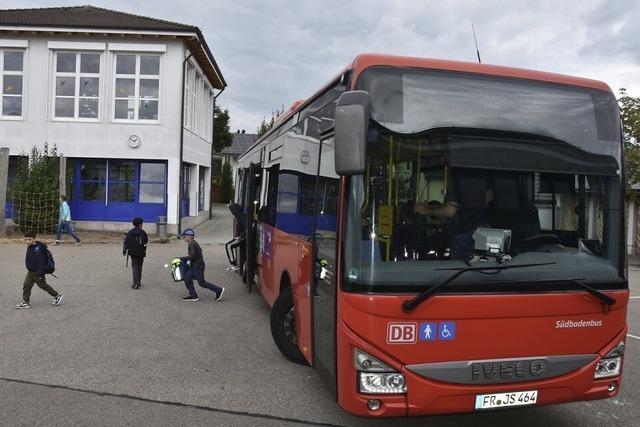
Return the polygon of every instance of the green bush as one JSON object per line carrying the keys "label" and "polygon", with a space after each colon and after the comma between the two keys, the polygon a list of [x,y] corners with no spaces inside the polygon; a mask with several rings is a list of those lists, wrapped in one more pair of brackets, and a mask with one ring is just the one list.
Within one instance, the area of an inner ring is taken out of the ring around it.
{"label": "green bush", "polygon": [[34,146],[28,156],[24,154],[17,163],[16,178],[11,187],[9,198],[13,206],[13,218],[20,231],[33,230],[39,233],[48,233],[54,231],[59,219],[59,156],[56,145],[51,149],[46,142],[42,150]]}

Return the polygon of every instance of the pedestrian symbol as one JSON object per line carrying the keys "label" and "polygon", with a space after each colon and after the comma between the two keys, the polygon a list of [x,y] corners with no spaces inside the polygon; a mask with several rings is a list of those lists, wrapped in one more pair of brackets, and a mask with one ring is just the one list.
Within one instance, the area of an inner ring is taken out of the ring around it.
{"label": "pedestrian symbol", "polygon": [[420,341],[435,341],[437,338],[437,322],[422,322],[420,325],[420,335],[419,337]]}
{"label": "pedestrian symbol", "polygon": [[440,340],[454,340],[456,335],[456,322],[441,322],[439,325],[439,329],[438,336]]}

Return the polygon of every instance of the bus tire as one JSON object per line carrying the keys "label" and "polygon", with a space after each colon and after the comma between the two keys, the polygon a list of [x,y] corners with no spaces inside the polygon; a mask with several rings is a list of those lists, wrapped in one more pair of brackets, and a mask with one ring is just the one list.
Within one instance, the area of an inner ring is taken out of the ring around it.
{"label": "bus tire", "polygon": [[240,273],[242,282],[246,284],[248,283],[247,278],[247,264],[245,260],[241,265],[240,268]]}
{"label": "bus tire", "polygon": [[307,361],[302,353],[299,349],[296,343],[295,317],[292,293],[292,288],[286,287],[279,295],[273,305],[271,312],[270,322],[272,335],[275,343],[279,350],[286,358],[295,363],[303,365],[308,365]]}

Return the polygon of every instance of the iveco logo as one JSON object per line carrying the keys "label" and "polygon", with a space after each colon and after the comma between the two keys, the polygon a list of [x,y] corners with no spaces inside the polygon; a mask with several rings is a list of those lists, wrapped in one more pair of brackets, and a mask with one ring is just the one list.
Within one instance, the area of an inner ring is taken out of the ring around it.
{"label": "iveco logo", "polygon": [[548,367],[547,361],[540,359],[532,359],[528,360],[485,362],[472,364],[472,381],[483,381],[501,378],[503,379],[514,378],[520,378],[540,376],[547,371]]}

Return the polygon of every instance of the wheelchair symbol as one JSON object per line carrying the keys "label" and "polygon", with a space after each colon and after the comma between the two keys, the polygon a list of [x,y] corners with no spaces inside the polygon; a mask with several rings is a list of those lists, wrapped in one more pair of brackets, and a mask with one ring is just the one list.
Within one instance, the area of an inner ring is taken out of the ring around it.
{"label": "wheelchair symbol", "polygon": [[449,338],[451,335],[450,331],[448,330],[446,325],[444,325],[441,334],[442,338]]}
{"label": "wheelchair symbol", "polygon": [[456,333],[456,326],[455,322],[441,322],[439,326],[439,340],[451,340],[455,339]]}

